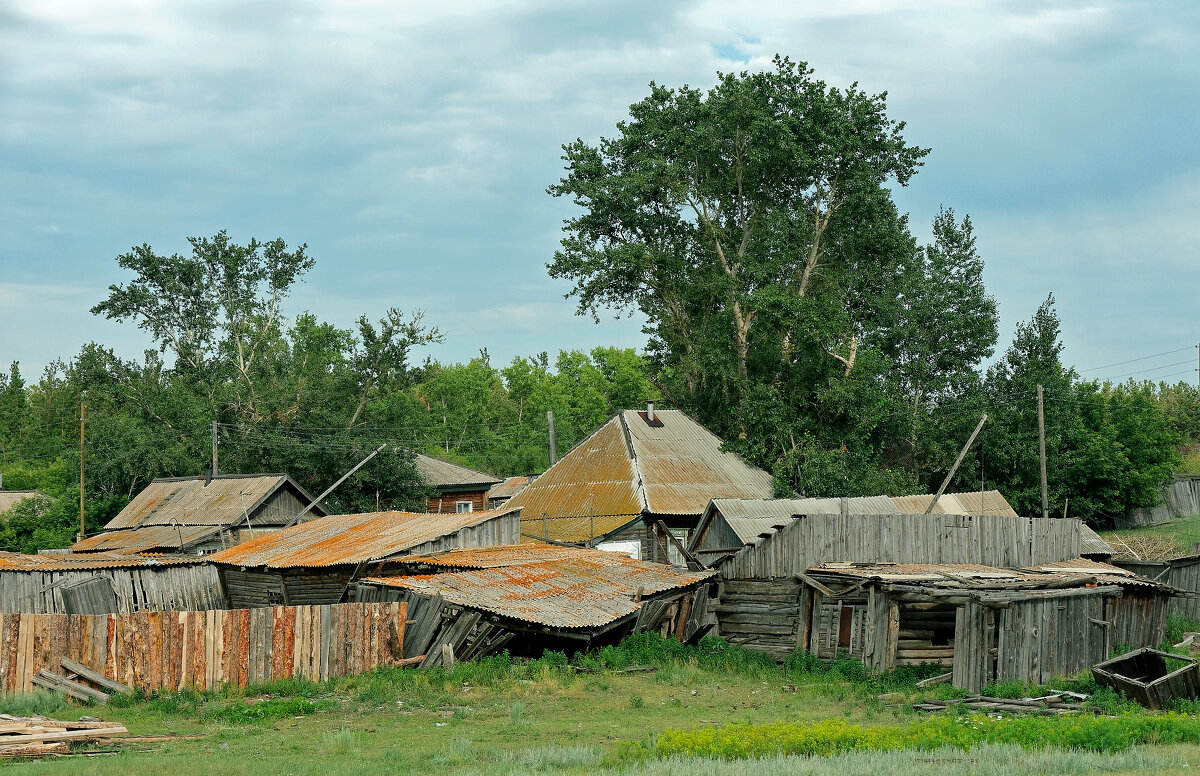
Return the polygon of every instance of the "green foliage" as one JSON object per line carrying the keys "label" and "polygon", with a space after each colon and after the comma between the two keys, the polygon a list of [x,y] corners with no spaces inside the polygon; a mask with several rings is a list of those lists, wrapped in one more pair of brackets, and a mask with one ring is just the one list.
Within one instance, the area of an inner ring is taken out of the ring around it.
{"label": "green foliage", "polygon": [[208,709],[204,713],[204,719],[224,722],[230,724],[239,725],[264,723],[276,719],[306,715],[316,713],[331,706],[328,702],[313,701],[305,698],[290,698],[276,699],[272,698],[251,703],[238,701]]}
{"label": "green foliage", "polygon": [[1176,611],[1168,612],[1166,620],[1165,639],[1172,644],[1181,642],[1185,637],[1185,633],[1200,633],[1200,621],[1192,619]]}
{"label": "green foliage", "polygon": [[813,723],[736,724],[685,731],[667,729],[645,748],[645,754],[656,757],[684,756],[741,759],[780,755],[829,756],[854,751],[933,750],[948,746],[965,750],[986,744],[1014,744],[1030,750],[1050,747],[1099,752],[1117,752],[1141,744],[1200,743],[1200,720],[1185,714],[1169,713],[1157,716],[1127,714],[1120,717],[1076,716],[991,718],[984,715],[955,716],[941,715],[907,725],[864,727],[835,718]]}
{"label": "green foliage", "polygon": [[63,712],[68,709],[70,705],[63,695],[47,690],[37,689],[31,693],[21,693],[0,697],[0,714],[19,716],[41,715],[48,716]]}

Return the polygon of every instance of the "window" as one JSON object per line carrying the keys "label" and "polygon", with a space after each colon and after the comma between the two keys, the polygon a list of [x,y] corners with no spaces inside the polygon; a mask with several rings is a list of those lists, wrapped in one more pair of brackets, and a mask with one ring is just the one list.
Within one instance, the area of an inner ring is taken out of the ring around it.
{"label": "window", "polygon": [[469,501],[456,501],[456,513],[468,513],[473,511],[473,502]]}

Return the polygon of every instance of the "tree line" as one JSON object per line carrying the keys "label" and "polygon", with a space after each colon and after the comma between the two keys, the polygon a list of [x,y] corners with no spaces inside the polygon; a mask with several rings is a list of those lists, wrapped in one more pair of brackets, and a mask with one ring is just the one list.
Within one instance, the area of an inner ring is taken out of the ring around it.
{"label": "tree line", "polygon": [[494,366],[485,348],[467,363],[443,364],[423,354],[447,336],[420,313],[390,309],[344,330],[309,312],[285,317],[288,294],[315,263],[304,245],[292,249],[282,240],[238,244],[226,233],[189,239],[190,251],[166,256],[143,244],[116,258],[131,280],[113,284],[91,312],[143,328],[156,346],[132,361],[93,341],[28,384],[15,363],[0,381],[0,468],[7,488],[38,488],[53,499],[30,503],[0,519],[0,547],[27,550],[68,544],[78,526],[79,406],[86,403],[87,528],[94,532],[154,477],[203,474],[211,464],[212,433],[216,430],[220,473],[287,472],[314,493],[323,489],[382,443],[388,447],[329,497],[338,512],[418,507],[426,492],[412,464],[419,451],[501,475],[536,473],[548,465],[547,411],[553,411],[560,454],[617,411],[652,400],[683,409],[726,440],[727,447],[774,474],[779,496],[901,495],[934,490],[983,411],[990,419],[952,484],[955,489],[999,488],[1022,514],[1040,513],[1035,386],[1045,389],[1051,509],[1097,522],[1155,501],[1158,488],[1200,440],[1200,397],[1190,385],[1090,382],[1062,363],[1059,320],[1050,295],[997,360],[998,307],[986,290],[972,220],[944,207],[932,222],[932,241],[921,245],[891,198],[892,187],[907,185],[930,150],[909,144],[886,110],[886,96],[828,86],[803,64],[779,57],[764,73],[723,74],[709,91],[653,85],[611,138],[564,145],[565,175],[547,190],[576,204],[548,272],[571,283],[580,314],[636,310],[647,319],[645,352],[613,348],[536,354]]}

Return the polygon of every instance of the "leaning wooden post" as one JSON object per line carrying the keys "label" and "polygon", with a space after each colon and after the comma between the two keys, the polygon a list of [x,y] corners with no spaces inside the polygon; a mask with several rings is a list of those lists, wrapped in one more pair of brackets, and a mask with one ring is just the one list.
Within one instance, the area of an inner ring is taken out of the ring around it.
{"label": "leaning wooden post", "polygon": [[931,513],[949,484],[981,430],[988,417],[984,412],[981,419],[959,454],[957,458],[946,477],[941,484],[934,497],[923,514],[927,515]]}

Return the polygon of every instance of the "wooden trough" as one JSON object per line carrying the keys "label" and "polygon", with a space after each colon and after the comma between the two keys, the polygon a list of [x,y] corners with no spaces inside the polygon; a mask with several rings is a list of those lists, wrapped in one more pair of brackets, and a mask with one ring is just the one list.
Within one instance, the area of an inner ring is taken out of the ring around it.
{"label": "wooden trough", "polygon": [[[1158,710],[1163,709],[1172,698],[1200,698],[1200,668],[1196,659],[1172,654],[1146,647],[1095,665],[1091,670],[1098,684],[1109,687],[1151,709]],[[1181,667],[1171,670],[1167,660],[1183,663]]]}

